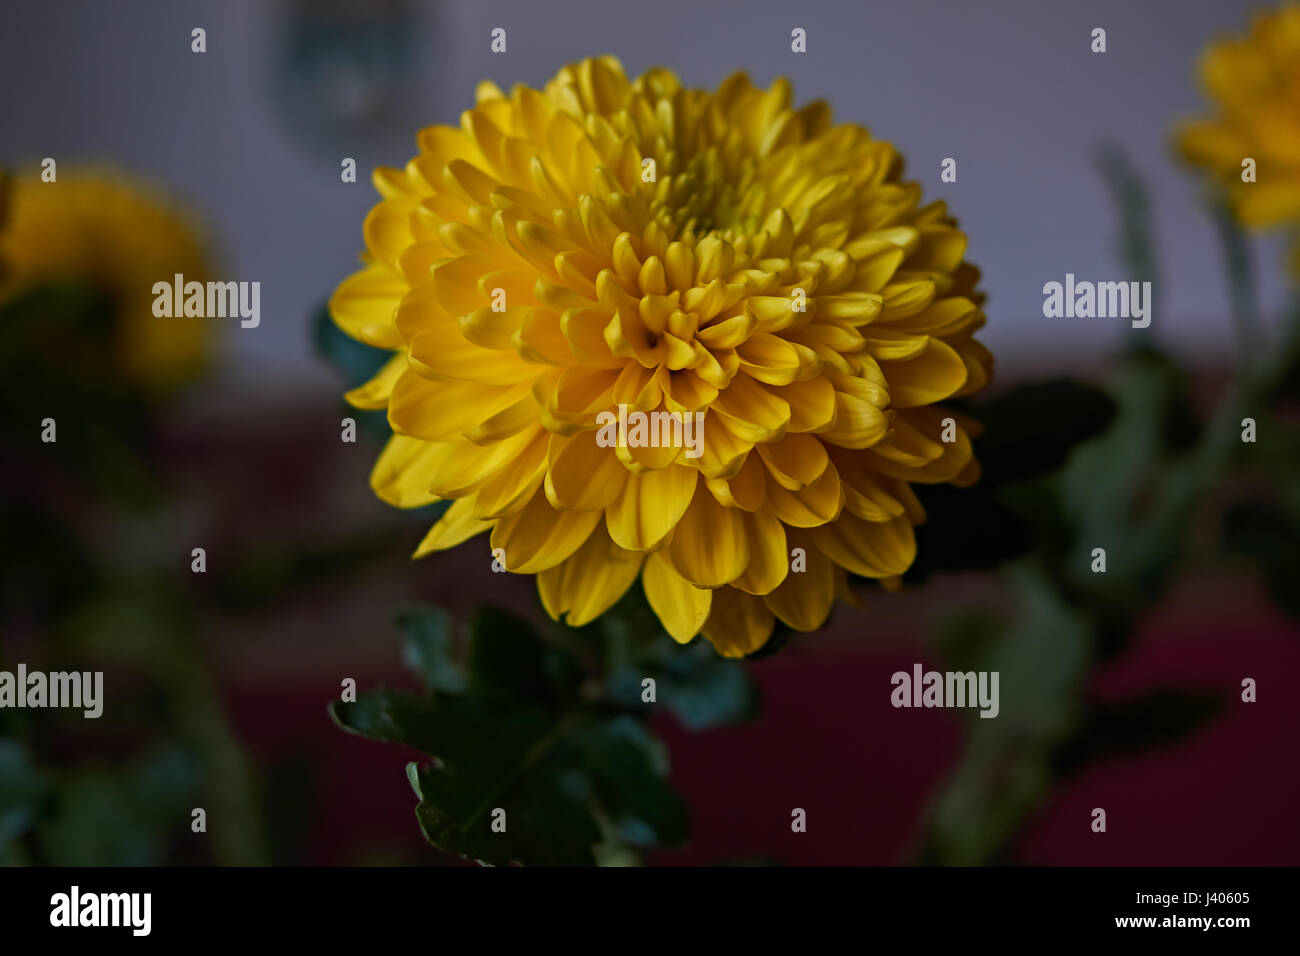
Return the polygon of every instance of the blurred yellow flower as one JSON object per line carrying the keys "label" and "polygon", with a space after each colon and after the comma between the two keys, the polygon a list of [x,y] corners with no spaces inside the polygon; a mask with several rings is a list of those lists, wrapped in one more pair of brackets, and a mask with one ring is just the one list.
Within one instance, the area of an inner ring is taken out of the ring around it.
{"label": "blurred yellow flower", "polygon": [[[1200,60],[1200,80],[1215,109],[1211,118],[1182,123],[1176,134],[1178,151],[1188,162],[1206,169],[1223,185],[1228,201],[1242,225],[1254,229],[1300,224],[1300,5],[1288,4],[1277,10],[1256,15],[1247,35],[1223,39],[1207,47]],[[1300,275],[1300,244],[1294,250],[1293,269]],[[1248,170],[1245,160],[1254,160],[1254,170]]]}
{"label": "blurred yellow flower", "polygon": [[204,242],[195,221],[173,201],[147,185],[111,170],[65,169],[61,164],[55,182],[43,182],[39,173],[12,177],[9,183],[7,215],[0,219],[0,303],[13,299],[44,283],[66,280],[82,281],[100,289],[115,308],[111,373],[144,388],[169,388],[188,379],[201,369],[208,355],[211,321],[203,318],[155,317],[153,283],[172,280],[177,272],[201,282],[209,269]]}
{"label": "blurred yellow flower", "polygon": [[[900,154],[856,125],[834,125],[824,102],[795,109],[784,78],[762,91],[736,73],[715,92],[687,89],[664,68],[629,81],[617,60],[607,57],[566,66],[540,91],[483,84],[459,128],[435,125],[418,134],[419,154],[402,169],[378,169],[373,180],[383,198],[366,219],[364,269],[342,282],[331,302],[332,315],[347,334],[397,353],[372,381],[348,395],[359,408],[386,408],[394,433],[373,470],[372,485],[381,498],[402,508],[455,499],[415,552],[418,557],[490,530],[493,553],[509,571],[535,575],[550,615],[580,626],[606,611],[640,575],[649,603],[677,641],[702,633],[726,656],[744,656],[765,644],[777,618],[804,632],[823,625],[850,572],[893,586],[915,557],[913,526],[925,517],[909,483],[973,482],[979,473],[964,423],[934,403],[984,386],[992,357],[972,336],[984,323],[976,269],[963,261],[967,241],[939,202],[921,206],[921,187],[903,180]],[[652,412],[702,418],[697,444],[637,441],[635,427],[613,433],[606,423]]]}

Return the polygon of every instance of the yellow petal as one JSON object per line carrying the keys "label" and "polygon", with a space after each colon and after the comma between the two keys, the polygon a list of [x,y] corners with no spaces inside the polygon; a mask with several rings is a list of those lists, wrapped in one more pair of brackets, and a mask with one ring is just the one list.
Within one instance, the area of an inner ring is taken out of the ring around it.
{"label": "yellow petal", "polygon": [[776,620],[761,599],[726,586],[715,591],[709,616],[702,629],[704,635],[723,657],[741,658],[758,650],[768,641]]}
{"label": "yellow petal", "polygon": [[464,436],[473,443],[481,445],[493,444],[515,434],[538,421],[540,416],[541,410],[530,390],[524,394],[522,398],[494,414],[488,414],[486,418],[480,417],[477,423],[471,428],[463,432]]}
{"label": "yellow petal", "polygon": [[905,516],[885,522],[868,522],[846,512],[837,521],[811,529],[807,533],[815,545],[835,563],[855,574],[871,578],[890,577],[904,573],[915,558],[916,546],[912,523]]}
{"label": "yellow petal", "polygon": [[494,522],[478,520],[472,516],[475,504],[474,497],[454,501],[451,506],[430,529],[418,546],[412,557],[419,558],[432,552],[449,549],[458,545],[472,537],[490,529]]}
{"label": "yellow petal", "polygon": [[1237,212],[1244,226],[1256,228],[1266,228],[1282,223],[1300,220],[1300,181],[1287,181],[1250,183],[1247,187],[1234,191]]}
{"label": "yellow petal", "polygon": [[400,508],[412,508],[424,506],[440,499],[429,489],[438,468],[450,452],[450,447],[442,443],[427,442],[401,435],[394,435],[389,439],[374,466],[371,475],[371,487],[383,501]]}
{"label": "yellow petal", "polygon": [[[455,320],[432,322],[410,340],[411,363],[426,377],[448,381],[466,381],[498,386],[532,383],[546,367],[525,362],[516,352],[487,349],[469,342],[460,332]],[[399,310],[406,308],[405,303]]]}
{"label": "yellow petal", "polygon": [[394,322],[395,312],[408,289],[406,282],[396,271],[380,266],[371,266],[344,279],[329,301],[330,314],[341,329],[350,336],[370,345],[382,348],[397,348],[403,343]]}
{"label": "yellow petal", "polygon": [[744,573],[731,582],[733,586],[751,594],[762,595],[770,592],[784,581],[789,573],[791,559],[788,553],[786,533],[783,524],[767,510],[745,514],[743,520],[749,543],[750,559]]}
{"label": "yellow petal", "polygon": [[537,494],[522,510],[499,520],[493,530],[491,540],[492,549],[503,549],[507,571],[529,574],[554,567],[569,557],[584,543],[599,521],[600,512],[556,511],[542,494]]}
{"label": "yellow petal", "polygon": [[805,434],[788,434],[779,441],[755,446],[772,477],[784,488],[795,491],[812,484],[824,474],[829,464],[829,457],[823,443],[815,437]]}
{"label": "yellow petal", "polygon": [[622,547],[636,552],[659,548],[684,515],[696,492],[697,474],[694,470],[677,464],[661,471],[652,471],[629,476],[620,496],[605,512],[607,528],[612,539]]}
{"label": "yellow petal", "polygon": [[904,514],[904,505],[890,494],[884,485],[886,480],[875,466],[876,460],[867,453],[851,450],[831,448],[831,457],[840,476],[845,495],[845,510],[868,521],[886,521]]}
{"label": "yellow petal", "polygon": [[687,643],[698,634],[708,616],[711,605],[712,591],[695,587],[673,569],[659,551],[647,557],[642,576],[642,584],[648,602],[669,634],[680,643]]}
{"label": "yellow petal", "polygon": [[551,435],[549,440],[548,463],[545,485],[547,497],[555,507],[584,511],[603,509],[614,502],[622,491],[629,474],[612,447],[601,447],[597,442],[598,432],[584,431],[571,436]]}
{"label": "yellow petal", "polygon": [[928,349],[918,357],[899,362],[882,362],[881,366],[885,373],[893,406],[903,408],[931,404],[950,397],[964,385],[967,377],[966,367],[957,352],[942,340],[931,338]]}
{"label": "yellow petal", "polygon": [[761,509],[765,503],[767,479],[765,469],[759,456],[751,454],[746,457],[743,465],[735,475],[729,478],[706,478],[706,484],[717,500],[725,506],[752,512]]}
{"label": "yellow petal", "polygon": [[542,483],[545,474],[548,434],[542,429],[534,429],[534,438],[502,467],[478,486],[474,496],[474,517],[481,519],[499,518],[518,512],[532,499]]}
{"label": "yellow petal", "polygon": [[467,381],[448,382],[428,380],[412,368],[403,371],[393,387],[388,407],[388,419],[395,432],[431,441],[457,438],[528,395],[528,383],[502,387]]}
{"label": "yellow petal", "polygon": [[795,630],[806,632],[818,629],[826,622],[835,600],[836,582],[833,563],[815,547],[805,548],[806,568],[802,571],[793,571],[787,575],[778,587],[763,596],[764,603],[781,620]]}
{"label": "yellow petal", "polygon": [[621,598],[641,570],[643,556],[617,547],[599,526],[572,556],[563,562],[538,574],[538,588],[544,607],[555,620],[565,620],[570,627],[582,627],[601,615]]}
{"label": "yellow petal", "polygon": [[771,393],[786,402],[792,412],[787,431],[823,433],[836,423],[838,412],[836,389],[825,377],[817,377],[783,386],[770,387]]}
{"label": "yellow petal", "polygon": [[800,356],[793,344],[777,336],[761,332],[753,335],[736,349],[741,368],[753,378],[771,385],[788,385],[798,377],[801,369]]}
{"label": "yellow petal", "polygon": [[408,195],[383,200],[370,211],[362,226],[367,248],[377,261],[394,272],[398,272],[400,255],[415,241],[411,226],[411,218],[419,202]]}
{"label": "yellow petal", "polygon": [[745,512],[723,507],[709,494],[697,494],[675,529],[667,551],[674,567],[685,578],[696,586],[710,588],[720,586],[734,580],[744,572],[750,561],[750,548],[743,517]]}
{"label": "yellow petal", "polygon": [[836,417],[834,426],[819,433],[827,443],[845,448],[862,449],[874,446],[885,438],[890,428],[890,418],[880,407],[855,395],[836,390]]}
{"label": "yellow petal", "polygon": [[728,387],[721,391],[711,408],[723,421],[731,432],[743,440],[755,443],[774,441],[782,436],[791,419],[791,406],[773,391],[765,388],[746,375],[737,375]]}
{"label": "yellow petal", "polygon": [[801,528],[815,527],[835,520],[840,514],[846,498],[836,469],[829,464],[824,473],[813,483],[796,491],[787,490],[769,476],[766,492],[767,507],[785,524]]}
{"label": "yellow petal", "polygon": [[345,394],[345,399],[354,407],[366,409],[379,409],[387,406],[395,384],[407,367],[407,355],[403,350],[386,362],[371,380]]}
{"label": "yellow petal", "polygon": [[753,446],[753,442],[737,437],[724,422],[724,418],[711,410],[705,414],[702,427],[698,432],[700,456],[694,459],[678,459],[690,463],[707,478],[730,478],[739,472]]}
{"label": "yellow petal", "polygon": [[441,443],[450,450],[437,464],[430,482],[430,490],[441,497],[450,499],[461,498],[477,490],[494,476],[517,460],[543,430],[537,425],[493,445],[479,446],[462,439],[455,442]]}

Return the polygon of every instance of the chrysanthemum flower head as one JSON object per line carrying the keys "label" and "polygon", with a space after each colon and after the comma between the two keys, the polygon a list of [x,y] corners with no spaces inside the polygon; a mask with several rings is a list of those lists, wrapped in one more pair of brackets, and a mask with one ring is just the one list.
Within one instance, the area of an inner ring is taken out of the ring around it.
{"label": "chrysanthemum flower head", "polygon": [[0,305],[44,283],[73,280],[91,285],[103,292],[113,311],[112,355],[105,356],[106,372],[136,386],[166,389],[188,380],[205,364],[210,348],[210,322],[202,319],[153,315],[153,283],[172,281],[176,273],[204,282],[209,268],[206,241],[194,217],[156,189],[113,170],[59,166],[54,181],[43,181],[39,172],[16,176],[8,182],[6,214],[0,220]]}
{"label": "chrysanthemum flower head", "polygon": [[[1177,149],[1187,161],[1208,171],[1221,183],[1234,213],[1244,226],[1254,229],[1300,225],[1300,6],[1294,3],[1256,15],[1247,34],[1226,38],[1207,47],[1200,60],[1200,79],[1213,108],[1211,117],[1183,124],[1177,132]],[[1243,181],[1243,161],[1255,160],[1254,181]],[[1294,248],[1293,269],[1300,276],[1300,243]]]}
{"label": "chrysanthemum flower head", "polygon": [[[760,90],[738,73],[713,92],[685,88],[664,68],[632,80],[607,56],[564,67],[542,90],[484,84],[458,127],[434,126],[419,133],[419,153],[403,170],[379,169],[373,179],[383,198],[365,221],[365,268],[342,283],[330,303],[336,322],[354,338],[397,352],[374,380],[349,394],[359,407],[386,408],[394,433],[376,464],[371,483],[381,498],[403,508],[454,500],[420,545],[416,556],[457,545],[483,531],[509,571],[535,575],[548,613],[578,626],[606,611],[638,579],[666,630],[683,642],[702,632],[724,654],[740,657],[764,645],[778,618],[799,631],[822,626],[851,574],[893,584],[915,559],[914,524],[924,519],[912,482],[973,482],[978,472],[964,422],[935,404],[985,385],[992,359],[972,335],[983,323],[977,270],[962,261],[967,243],[940,202],[922,206],[920,185],[902,180],[899,153],[856,125],[833,125],[825,103],[794,108],[786,80]],[[601,427],[621,411],[703,416],[698,453],[677,443],[604,442]]]}

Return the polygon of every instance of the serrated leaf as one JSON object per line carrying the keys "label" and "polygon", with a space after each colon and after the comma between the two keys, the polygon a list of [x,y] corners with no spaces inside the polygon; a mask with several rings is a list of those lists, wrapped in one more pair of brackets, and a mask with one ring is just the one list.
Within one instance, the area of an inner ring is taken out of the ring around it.
{"label": "serrated leaf", "polygon": [[586,708],[577,690],[582,673],[568,651],[540,639],[527,621],[501,609],[483,608],[474,613],[464,649],[453,646],[451,621],[444,613],[428,610],[405,612],[401,622],[408,639],[407,658],[434,692],[429,698],[398,689],[366,692],[350,703],[335,701],[329,711],[342,728],[373,739],[409,745],[431,756],[433,764],[410,764],[407,776],[419,800],[415,815],[427,840],[442,850],[491,864],[589,865],[595,862],[593,848],[606,842],[599,820],[612,821],[622,833],[650,844],[682,838],[685,808],[668,785],[657,741],[636,721]]}
{"label": "serrated leaf", "polygon": [[667,781],[667,756],[662,746],[643,725],[628,716],[613,720],[590,724],[578,738],[578,745],[583,753],[585,765],[595,784],[597,796],[604,811],[625,841],[635,846],[675,845],[684,842],[688,833],[688,810]]}
{"label": "serrated leaf", "polygon": [[[600,832],[586,804],[585,782],[564,739],[572,726],[541,709],[508,711],[497,696],[487,706],[479,696],[442,694],[432,700],[396,690],[361,693],[355,703],[334,702],[330,711],[343,728],[376,739],[410,745],[436,758],[437,765],[407,770],[418,798],[417,819],[428,841],[444,851],[499,866],[519,861],[530,865],[592,863],[591,847],[600,840]],[[505,832],[493,831],[493,811],[499,808],[505,813]]]}

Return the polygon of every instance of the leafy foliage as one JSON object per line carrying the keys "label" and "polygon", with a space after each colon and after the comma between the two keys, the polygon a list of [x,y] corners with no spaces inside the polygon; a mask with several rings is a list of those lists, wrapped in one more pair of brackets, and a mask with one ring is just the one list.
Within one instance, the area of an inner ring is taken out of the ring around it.
{"label": "leafy foliage", "polygon": [[[658,699],[686,729],[697,732],[750,719],[757,711],[759,700],[744,664],[720,657],[702,637],[683,647],[666,635],[640,589],[634,586],[609,613],[584,630],[587,639],[595,642],[605,660],[605,686],[611,701],[623,707],[639,708],[643,690],[642,681],[649,676],[656,681]],[[776,633],[767,643],[779,643]]]}
{"label": "leafy foliage", "polygon": [[[932,806],[923,860],[967,864],[1001,860],[1022,821],[1056,781],[1101,758],[1174,744],[1192,734],[1220,711],[1218,698],[1166,690],[1112,706],[1086,707],[1082,699],[1085,676],[1096,663],[1125,652],[1137,621],[1160,599],[1185,562],[1193,520],[1243,457],[1239,429],[1243,417],[1265,418],[1274,390],[1298,364],[1300,308],[1282,343],[1242,370],[1208,422],[1197,421],[1185,373],[1146,338],[1132,341],[1114,363],[1103,394],[1067,382],[1018,389],[976,411],[987,427],[979,448],[985,475],[980,506],[1011,512],[1034,531],[1028,547],[1015,534],[991,547],[976,546],[980,568],[1002,565],[1015,602],[1008,620],[970,612],[955,617],[940,636],[939,652],[962,668],[1001,672],[1004,706],[997,720],[973,720],[965,753]],[[1288,515],[1297,502],[1285,494],[1280,504],[1241,503],[1228,509],[1223,537],[1229,551],[1257,559],[1280,602],[1294,609],[1300,531]],[[1140,178],[1121,152],[1111,148],[1100,156],[1101,169],[1122,210],[1121,249],[1134,279],[1151,280],[1158,272],[1149,227],[1150,205]],[[1231,223],[1220,217],[1238,327],[1257,331],[1246,248]],[[1276,433],[1259,466],[1283,488],[1294,487],[1295,443],[1270,419]],[[1106,573],[1094,572],[1091,559],[1096,547],[1106,552]],[[977,516],[962,529],[970,536],[988,531]],[[939,555],[959,561],[960,547],[949,553],[927,542]]]}
{"label": "leafy foliage", "polygon": [[432,762],[408,764],[408,778],[418,799],[416,818],[427,841],[448,852],[494,865],[523,864],[589,865],[596,861],[595,847],[608,841],[645,848],[680,843],[687,835],[687,809],[668,783],[664,748],[641,721],[649,707],[640,700],[608,696],[583,661],[592,634],[569,630],[566,641],[544,639],[526,620],[490,606],[475,613],[464,635],[458,635],[448,614],[434,608],[403,613],[398,621],[406,640],[406,661],[421,678],[427,693],[387,689],[364,692],[353,702],[333,702],[330,713],[342,728],[372,739],[408,745],[430,756]]}

